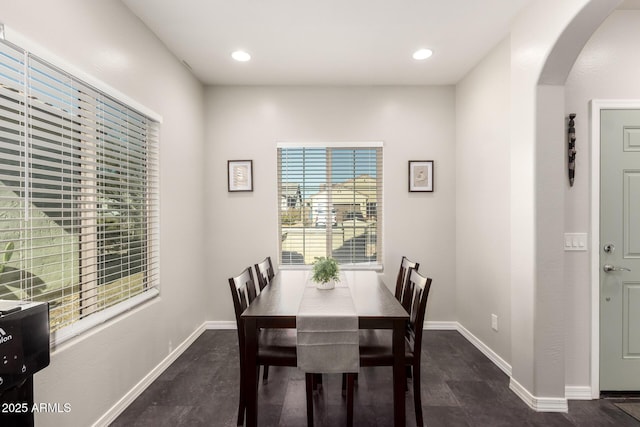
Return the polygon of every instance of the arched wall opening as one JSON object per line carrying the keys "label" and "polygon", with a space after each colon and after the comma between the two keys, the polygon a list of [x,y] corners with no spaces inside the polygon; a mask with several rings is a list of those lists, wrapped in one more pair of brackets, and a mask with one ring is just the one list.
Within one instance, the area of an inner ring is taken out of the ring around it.
{"label": "arched wall opening", "polygon": [[539,0],[530,4],[514,24],[511,36],[511,103],[512,107],[511,156],[511,251],[512,375],[510,388],[534,409],[542,411],[567,411],[565,373],[565,315],[563,234],[564,230],[564,205],[566,178],[566,141],[564,84],[575,61],[588,39],[622,0],[578,0],[562,2]]}

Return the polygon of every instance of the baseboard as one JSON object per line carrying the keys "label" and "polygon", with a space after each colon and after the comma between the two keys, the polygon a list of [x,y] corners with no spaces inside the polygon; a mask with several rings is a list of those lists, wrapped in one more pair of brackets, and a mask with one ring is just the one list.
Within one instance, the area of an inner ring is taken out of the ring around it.
{"label": "baseboard", "polygon": [[565,398],[568,400],[593,400],[592,389],[590,386],[565,386]]}
{"label": "baseboard", "polygon": [[488,358],[499,368],[508,376],[511,377],[512,371],[512,366],[479,339],[463,326],[458,323],[457,331],[462,335],[472,344]]}
{"label": "baseboard", "polygon": [[154,368],[144,377],[115,404],[93,424],[93,427],[100,427],[109,425],[152,383],[205,331],[208,322],[205,322],[199,327],[180,344]]}
{"label": "baseboard", "polygon": [[567,399],[558,397],[559,398],[539,397],[533,396],[529,391],[520,384],[511,376],[509,388],[530,407],[537,412],[568,412],[568,406]]}
{"label": "baseboard", "polygon": [[237,329],[237,325],[235,321],[206,321],[203,326],[204,326],[204,329],[209,330],[235,330]]}
{"label": "baseboard", "polygon": [[455,321],[425,321],[423,329],[426,330],[459,330],[459,323]]}
{"label": "baseboard", "polygon": [[565,387],[565,398],[535,397],[525,388],[516,381],[512,376],[512,366],[490,348],[463,326],[457,323],[457,330],[462,335],[488,358],[507,375],[511,378],[509,388],[530,407],[539,412],[568,412],[568,400],[592,400],[591,388],[587,386],[569,386]]}

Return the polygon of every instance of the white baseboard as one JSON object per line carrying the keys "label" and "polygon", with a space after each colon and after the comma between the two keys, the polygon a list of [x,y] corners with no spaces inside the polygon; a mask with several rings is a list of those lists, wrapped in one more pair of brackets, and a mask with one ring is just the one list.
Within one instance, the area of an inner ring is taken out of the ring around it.
{"label": "white baseboard", "polygon": [[592,394],[592,388],[589,386],[565,386],[565,398],[568,400],[593,400],[594,398]]}
{"label": "white baseboard", "polygon": [[203,326],[204,326],[204,329],[209,330],[235,330],[237,329],[237,325],[235,321],[206,321]]}
{"label": "white baseboard", "polygon": [[459,330],[459,323],[455,321],[425,321],[423,330]]}
{"label": "white baseboard", "polygon": [[[593,400],[591,387],[587,386],[565,386],[565,398],[556,398],[538,397],[534,396],[514,379],[512,377],[512,366],[463,326],[457,322],[435,322],[424,329],[455,329],[488,358],[507,375],[510,377],[510,389],[519,397],[533,409],[540,412],[568,412],[568,400]],[[438,326],[439,323],[443,323],[445,327],[439,328],[430,326]],[[452,323],[456,326],[453,328],[449,327]]]}
{"label": "white baseboard", "polygon": [[144,377],[115,404],[93,424],[93,427],[98,427],[107,426],[113,422],[137,397],[173,363],[205,330],[206,323],[203,323],[154,368]]}
{"label": "white baseboard", "polygon": [[499,368],[508,376],[511,377],[512,373],[512,366],[479,339],[463,326],[458,323],[457,331],[462,335],[488,358]]}
{"label": "white baseboard", "polygon": [[525,388],[512,377],[510,380],[509,388],[530,407],[537,412],[568,412],[568,406],[567,399],[559,397],[555,398],[545,397],[538,397],[534,396]]}

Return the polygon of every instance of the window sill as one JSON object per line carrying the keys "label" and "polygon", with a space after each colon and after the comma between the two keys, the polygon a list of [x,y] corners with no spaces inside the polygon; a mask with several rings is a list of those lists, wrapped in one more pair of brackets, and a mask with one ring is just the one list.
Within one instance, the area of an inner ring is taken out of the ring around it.
{"label": "window sill", "polygon": [[105,322],[142,304],[160,295],[157,287],[146,291],[138,295],[106,309],[92,314],[86,318],[78,321],[51,333],[51,346],[53,351],[62,344]]}
{"label": "window sill", "polygon": [[[354,264],[343,264],[345,265],[340,265],[340,269],[347,271],[357,270],[378,271],[380,272],[383,271],[383,265],[377,264],[360,265]],[[312,265],[300,265],[288,264],[286,265],[278,265],[278,270],[312,270]]]}

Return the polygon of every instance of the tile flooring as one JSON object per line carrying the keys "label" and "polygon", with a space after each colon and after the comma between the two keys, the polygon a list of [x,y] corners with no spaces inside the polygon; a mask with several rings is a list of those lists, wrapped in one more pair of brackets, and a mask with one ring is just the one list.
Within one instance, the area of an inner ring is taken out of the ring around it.
{"label": "tile flooring", "polygon": [[[639,422],[616,407],[611,398],[592,401],[569,401],[569,413],[538,413],[528,408],[508,387],[508,377],[456,331],[425,331],[423,346],[422,379],[422,398],[425,423],[428,427],[450,426],[455,427],[542,426],[546,427],[561,426],[640,426]],[[122,413],[112,426],[190,426],[235,426],[238,402],[239,370],[236,331],[211,330],[205,332],[144,392]],[[268,383],[259,386],[259,426],[306,426],[306,411],[304,375],[295,368],[270,367]],[[362,368],[355,391],[354,424],[358,426],[393,426],[392,387],[391,368]],[[317,427],[346,425],[346,401],[341,392],[341,377],[337,375],[324,375],[322,387],[314,394],[314,422]],[[412,391],[410,386],[406,396],[407,426],[415,426]]]}

